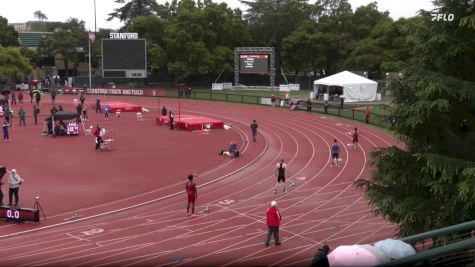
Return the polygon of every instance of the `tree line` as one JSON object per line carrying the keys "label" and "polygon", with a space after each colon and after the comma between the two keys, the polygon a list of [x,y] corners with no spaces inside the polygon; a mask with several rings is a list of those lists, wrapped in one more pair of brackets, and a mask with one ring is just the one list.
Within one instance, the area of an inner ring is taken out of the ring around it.
{"label": "tree line", "polygon": [[[241,1],[246,10],[230,8],[226,3],[216,3],[211,1],[177,0],[160,4],[153,0],[115,0],[122,6],[113,10],[109,15],[109,20],[118,19],[124,24],[120,31],[137,32],[141,38],[147,38],[149,66],[152,71],[170,74],[177,81],[215,77],[222,72],[222,77],[232,79],[233,67],[233,47],[252,46],[271,46],[276,48],[276,60],[278,72],[283,71],[287,73],[323,76],[347,69],[367,71],[371,78],[382,78],[386,72],[400,71],[403,63],[408,59],[412,50],[406,41],[409,34],[405,29],[410,25],[419,23],[416,18],[395,20],[390,18],[388,12],[379,11],[376,2],[353,9],[347,0],[319,0],[313,3],[305,0],[271,0]],[[40,44],[37,55],[23,54],[30,60],[61,54],[64,58],[67,73],[84,59],[85,54],[79,51],[87,51],[87,34],[84,22],[76,18],[72,18],[67,21],[56,23],[47,23],[47,30],[53,33],[43,38]],[[11,37],[2,39],[2,46],[18,46],[17,36],[6,25],[6,21],[0,21],[0,32]],[[97,66],[100,55],[100,42],[93,42],[93,65]],[[98,29],[96,40],[107,38],[112,29]],[[39,20],[45,20],[48,16],[36,10],[35,15]]]}

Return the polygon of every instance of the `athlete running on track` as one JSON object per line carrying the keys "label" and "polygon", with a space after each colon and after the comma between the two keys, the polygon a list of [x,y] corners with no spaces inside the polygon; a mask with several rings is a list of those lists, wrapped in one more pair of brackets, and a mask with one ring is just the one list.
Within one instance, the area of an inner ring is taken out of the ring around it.
{"label": "athlete running on track", "polygon": [[340,148],[338,144],[336,139],[334,139],[334,143],[331,148],[332,163],[331,163],[330,167],[333,167],[331,166],[336,165],[338,168],[339,166],[338,162],[339,158]]}

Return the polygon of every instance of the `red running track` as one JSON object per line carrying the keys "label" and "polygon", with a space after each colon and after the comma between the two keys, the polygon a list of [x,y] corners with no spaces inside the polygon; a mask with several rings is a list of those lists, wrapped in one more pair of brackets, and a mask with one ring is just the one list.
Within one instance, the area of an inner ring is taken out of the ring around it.
{"label": "red running track", "polygon": [[[353,180],[370,176],[368,153],[377,147],[400,145],[395,139],[379,131],[351,122],[293,111],[253,105],[187,100],[180,100],[181,113],[207,116],[223,120],[233,125],[231,130],[213,130],[208,136],[184,131],[172,131],[154,124],[158,115],[157,99],[144,98],[107,97],[108,99],[140,104],[150,109],[151,113],[144,114],[145,122],[137,122],[134,114],[104,121],[100,114],[90,114],[91,120],[87,125],[99,123],[114,130],[117,142],[117,151],[95,153],[91,136],[50,138],[38,135],[39,127],[15,127],[12,132],[13,141],[0,144],[2,151],[7,151],[8,159],[2,158],[2,164],[10,168],[16,168],[26,181],[20,190],[22,199],[32,198],[40,193],[43,207],[47,213],[47,219],[39,224],[14,224],[2,223],[0,227],[0,250],[3,254],[1,265],[40,266],[97,266],[214,265],[233,266],[280,265],[308,265],[316,250],[324,243],[333,248],[342,244],[371,243],[394,235],[395,226],[379,217],[375,217],[360,191],[355,189]],[[283,217],[281,228],[282,246],[263,246],[266,230],[265,213],[272,200],[276,200]],[[186,217],[184,185],[187,173],[198,172],[198,217]],[[287,193],[273,194],[275,165],[282,157],[287,162],[290,181],[296,182],[294,187],[287,187]],[[216,155],[220,148],[227,147],[230,140],[237,140],[242,153],[239,158],[231,160]],[[339,168],[330,167],[330,146],[335,137],[342,146],[342,163]],[[346,144],[351,142],[350,132],[357,125],[361,133],[358,151],[350,150]],[[249,125],[254,118],[260,126],[257,142],[252,142]],[[177,115],[179,101],[175,99],[160,99],[160,107],[164,105],[173,109]],[[60,96],[58,100],[66,107],[72,106],[72,96]],[[81,214],[81,219],[69,222],[63,220],[75,213]],[[207,205],[212,210],[208,213],[202,212]],[[89,96],[87,101],[93,102],[94,98]]]}

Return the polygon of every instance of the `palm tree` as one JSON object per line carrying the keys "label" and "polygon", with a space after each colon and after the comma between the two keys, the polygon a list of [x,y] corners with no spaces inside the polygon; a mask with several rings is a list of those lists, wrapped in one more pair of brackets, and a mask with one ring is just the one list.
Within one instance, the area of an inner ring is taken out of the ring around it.
{"label": "palm tree", "polygon": [[48,19],[48,17],[43,13],[39,10],[35,12],[34,13],[34,17],[38,19],[39,21],[43,21]]}

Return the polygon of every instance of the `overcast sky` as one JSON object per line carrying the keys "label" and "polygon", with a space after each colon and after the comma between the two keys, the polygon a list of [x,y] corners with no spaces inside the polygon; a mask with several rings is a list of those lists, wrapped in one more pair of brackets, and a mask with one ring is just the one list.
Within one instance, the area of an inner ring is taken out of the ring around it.
{"label": "overcast sky", "polygon": [[[6,17],[9,23],[22,22],[35,20],[33,13],[39,10],[47,16],[49,21],[66,21],[69,17],[74,17],[86,21],[86,30],[94,30],[94,0],[2,0],[0,8],[0,16]],[[431,10],[433,7],[431,0],[382,0],[378,1],[379,11],[389,11],[392,18],[397,19],[401,17],[410,17],[415,15],[419,9]],[[122,5],[117,3],[113,0],[96,0],[97,29],[102,28],[107,28],[118,29],[123,25],[117,19],[109,22],[106,21],[109,13]],[[247,7],[240,4],[239,0],[230,0],[226,1],[212,0],[216,2],[226,2],[230,7],[244,9]],[[354,9],[359,6],[366,5],[375,0],[348,0]],[[165,0],[157,0],[158,4],[168,2]]]}

